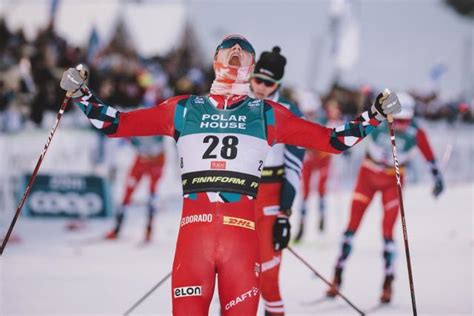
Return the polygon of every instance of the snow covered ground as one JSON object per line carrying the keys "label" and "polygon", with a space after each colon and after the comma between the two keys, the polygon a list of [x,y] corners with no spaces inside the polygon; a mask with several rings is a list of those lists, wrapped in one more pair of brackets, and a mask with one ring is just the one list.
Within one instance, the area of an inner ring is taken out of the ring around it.
{"label": "snow covered ground", "polygon": [[[180,200],[164,199],[157,220],[155,239],[151,246],[141,247],[146,212],[140,204],[132,209],[126,223],[123,239],[115,242],[97,241],[112,224],[108,221],[91,221],[84,231],[72,233],[63,229],[66,221],[20,218],[15,231],[22,241],[8,245],[1,260],[0,311],[1,316],[40,315],[121,315],[135,302],[170,271],[172,262],[180,212]],[[419,315],[472,315],[473,311],[473,211],[474,182],[465,184],[450,184],[438,201],[431,198],[430,187],[423,185],[409,185],[404,192],[417,303]],[[377,197],[368,210],[354,242],[354,250],[348,262],[342,292],[359,308],[366,310],[377,304],[380,293],[383,272],[380,203]],[[285,252],[281,274],[282,291],[288,315],[357,315],[342,299],[315,304],[327,287],[290,253]],[[341,235],[347,220],[350,191],[345,189],[329,196],[328,229],[325,235],[317,235],[315,208],[310,213],[307,227],[312,228],[301,245],[294,246],[294,250],[307,260],[324,276],[331,278]],[[401,225],[397,222],[398,260],[393,303],[388,307],[375,311],[375,315],[411,315],[411,304],[402,236]],[[132,315],[171,315],[170,283],[169,279],[139,306]],[[211,306],[211,315],[218,315],[218,300],[216,296]],[[317,200],[310,200],[314,206]]]}

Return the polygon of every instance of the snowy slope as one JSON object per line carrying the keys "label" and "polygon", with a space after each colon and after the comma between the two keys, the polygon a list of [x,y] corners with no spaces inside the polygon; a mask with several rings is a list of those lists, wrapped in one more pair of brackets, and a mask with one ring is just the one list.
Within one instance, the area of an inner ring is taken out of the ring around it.
{"label": "snowy slope", "polygon": [[[138,205],[130,212],[122,240],[115,242],[99,242],[96,238],[111,226],[109,221],[90,222],[85,231],[74,233],[64,231],[64,220],[35,220],[21,217],[15,230],[23,241],[8,246],[1,260],[0,315],[120,315],[170,271],[180,212],[180,201],[167,199],[163,201],[157,220],[155,240],[149,247],[140,247],[145,218],[144,208]],[[472,232],[474,183],[450,186],[440,200],[432,200],[428,186],[409,186],[405,191],[407,221],[419,315],[470,315],[473,311],[473,270],[472,253],[474,242]],[[376,199],[368,210],[354,243],[354,251],[348,262],[344,277],[343,293],[358,306],[364,310],[376,305],[380,294],[383,266],[381,254],[382,250],[380,201]],[[289,253],[285,252],[281,274],[283,294],[288,315],[357,315],[341,300],[311,304],[323,295],[326,286]],[[330,196],[328,203],[329,208],[328,231],[324,236],[318,236],[315,231],[309,232],[301,245],[293,248],[322,274],[330,279],[339,246],[339,238],[347,220],[350,192],[344,191]],[[376,315],[411,315],[411,305],[400,224],[398,223],[397,237],[399,253],[397,264],[398,277],[395,283],[393,304],[388,308],[376,311]],[[131,315],[171,315],[170,281],[162,285]],[[315,208],[308,218],[308,227],[316,227]],[[217,314],[218,301],[216,297],[211,306],[211,314]]]}

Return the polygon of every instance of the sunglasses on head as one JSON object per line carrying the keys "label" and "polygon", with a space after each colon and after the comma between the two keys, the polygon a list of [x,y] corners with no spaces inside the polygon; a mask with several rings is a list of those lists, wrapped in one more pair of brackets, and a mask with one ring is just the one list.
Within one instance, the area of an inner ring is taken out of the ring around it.
{"label": "sunglasses on head", "polygon": [[255,77],[253,78],[257,84],[262,84],[262,83],[267,87],[272,87],[276,85],[278,83],[273,81],[263,79],[258,77]]}
{"label": "sunglasses on head", "polygon": [[231,48],[237,44],[245,51],[254,55],[255,55],[255,51],[251,44],[246,40],[241,38],[233,37],[226,39],[217,47],[217,50],[222,49],[226,49]]}

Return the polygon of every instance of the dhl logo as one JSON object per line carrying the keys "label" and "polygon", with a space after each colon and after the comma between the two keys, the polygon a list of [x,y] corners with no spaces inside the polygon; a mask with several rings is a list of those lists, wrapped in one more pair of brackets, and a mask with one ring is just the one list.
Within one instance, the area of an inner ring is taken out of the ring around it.
{"label": "dhl logo", "polygon": [[247,220],[239,218],[234,217],[224,216],[223,221],[224,225],[229,225],[241,227],[246,228],[251,230],[255,230],[255,223],[252,221]]}

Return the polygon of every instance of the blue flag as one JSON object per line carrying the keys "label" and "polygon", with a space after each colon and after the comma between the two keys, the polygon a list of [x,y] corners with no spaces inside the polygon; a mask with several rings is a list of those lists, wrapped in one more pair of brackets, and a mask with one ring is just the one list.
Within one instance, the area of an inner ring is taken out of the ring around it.
{"label": "blue flag", "polygon": [[100,48],[100,42],[98,33],[95,26],[94,26],[91,31],[89,38],[87,56],[87,62],[90,63],[94,58],[97,54]]}
{"label": "blue flag", "polygon": [[59,0],[51,0],[50,3],[50,9],[49,11],[50,21],[53,21],[56,15],[59,3]]}

